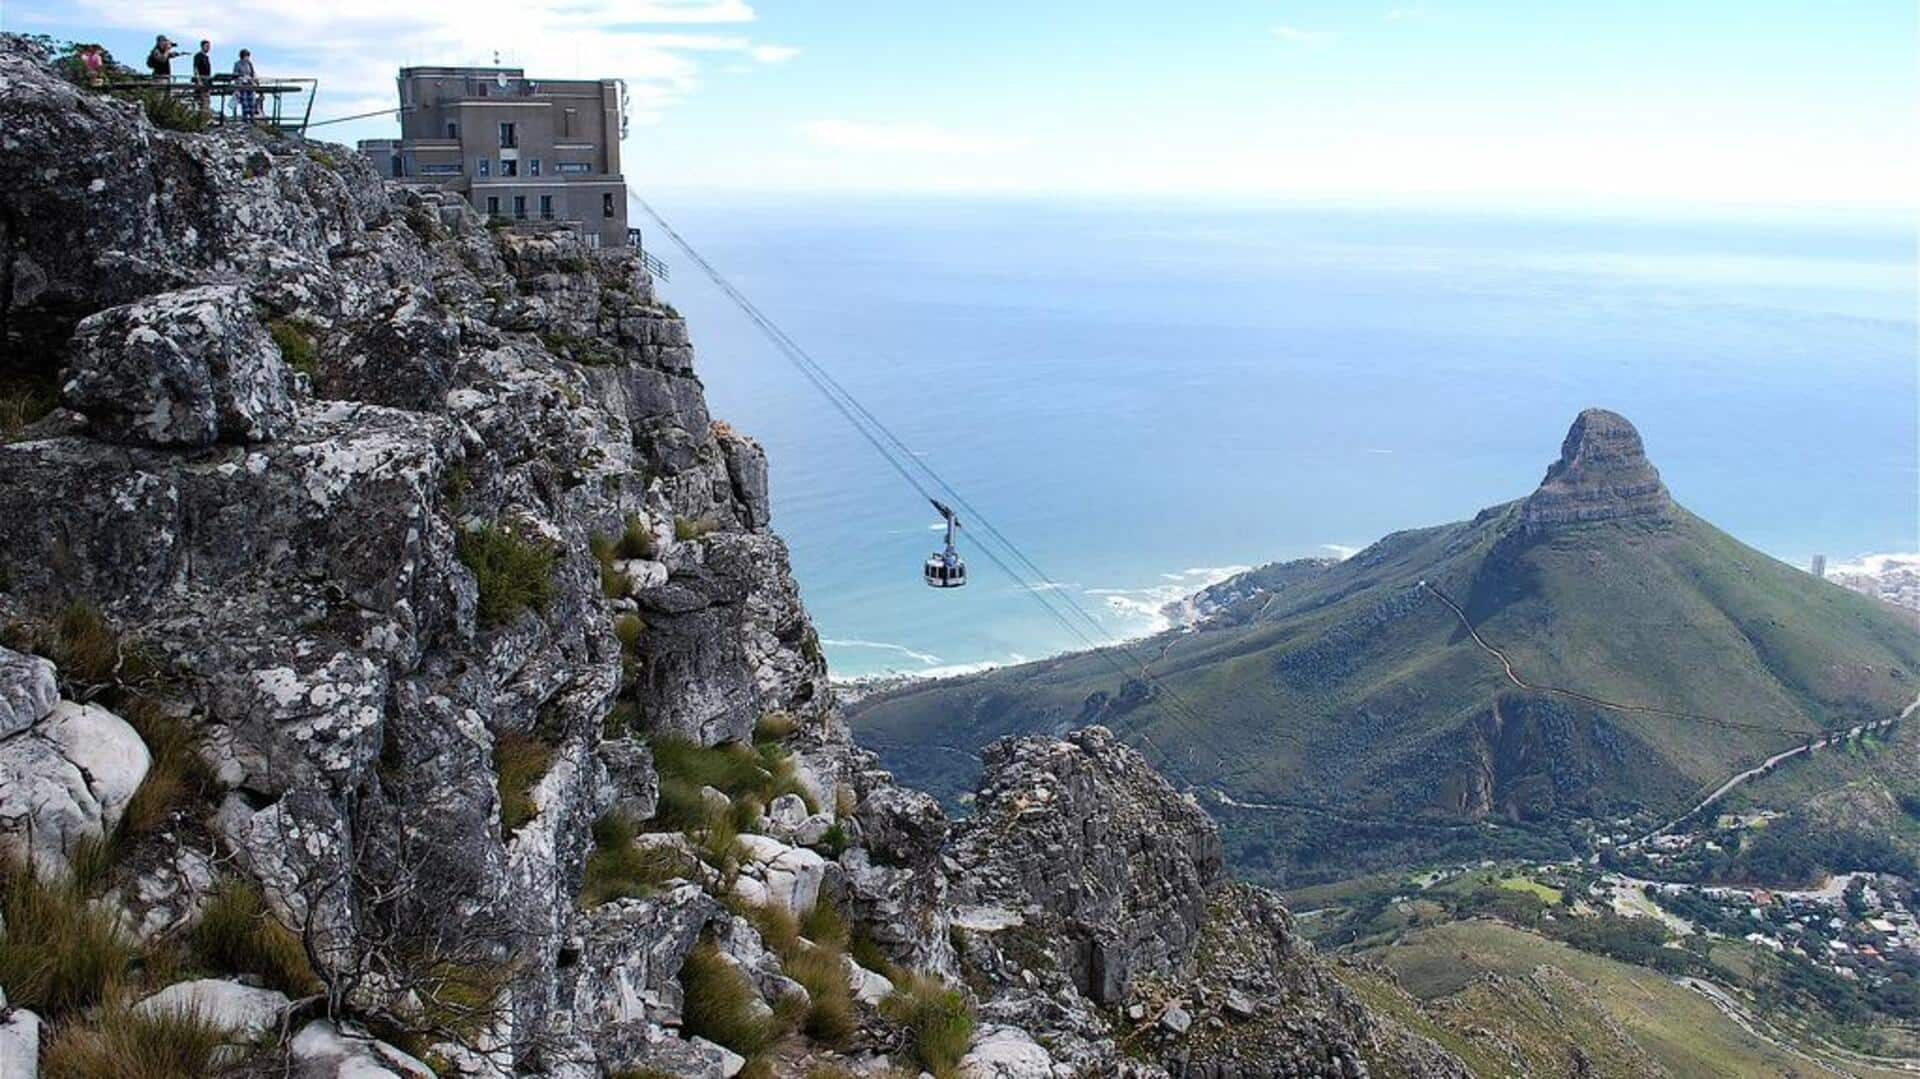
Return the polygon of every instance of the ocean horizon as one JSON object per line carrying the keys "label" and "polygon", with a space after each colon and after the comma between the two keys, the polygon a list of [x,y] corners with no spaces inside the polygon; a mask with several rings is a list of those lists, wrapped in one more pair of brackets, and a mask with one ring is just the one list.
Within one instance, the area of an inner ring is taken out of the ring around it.
{"label": "ocean horizon", "polygon": [[[1119,638],[1164,629],[1160,607],[1241,569],[1280,559],[1344,556],[1391,532],[1461,519],[1532,490],[1581,407],[1610,407],[1634,421],[1676,499],[1746,542],[1793,565],[1920,549],[1914,234],[1903,220],[1860,215],[1701,215],[1080,203],[1040,200],[798,195],[779,199],[676,192],[649,197],[691,242]],[[836,678],[957,673],[1085,647],[985,558],[972,557],[969,587],[941,593],[921,585],[918,566],[939,541],[937,515],[663,238],[647,230],[649,247],[673,267],[661,293],[687,316],[714,415],[761,440],[771,455],[773,511]]]}

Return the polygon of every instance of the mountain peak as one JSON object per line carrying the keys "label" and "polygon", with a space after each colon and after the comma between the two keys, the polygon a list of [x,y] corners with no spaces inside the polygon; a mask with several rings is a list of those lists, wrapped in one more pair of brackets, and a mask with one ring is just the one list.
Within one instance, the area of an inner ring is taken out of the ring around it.
{"label": "mountain peak", "polygon": [[1525,501],[1524,522],[1528,532],[1541,532],[1558,525],[1629,518],[1665,516],[1672,505],[1671,497],[1647,456],[1639,433],[1626,418],[1608,410],[1593,408],[1582,411],[1574,421],[1562,445],[1560,458],[1550,466],[1539,488]]}

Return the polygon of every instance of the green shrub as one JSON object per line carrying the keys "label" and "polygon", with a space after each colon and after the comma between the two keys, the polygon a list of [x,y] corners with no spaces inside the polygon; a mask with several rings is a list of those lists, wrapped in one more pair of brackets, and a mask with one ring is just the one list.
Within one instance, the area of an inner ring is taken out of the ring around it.
{"label": "green shrub", "polygon": [[533,789],[552,764],[553,749],[539,738],[529,734],[505,732],[496,739],[493,755],[501,810],[502,832],[509,833],[516,830],[534,817],[537,811],[531,795]]}
{"label": "green shrub", "polygon": [[746,978],[710,941],[702,941],[687,957],[678,976],[684,992],[683,1031],[689,1035],[704,1037],[751,1059],[771,1046],[779,1032],[774,1024],[757,1010],[758,997]]}
{"label": "green shrub", "polygon": [[193,964],[211,973],[256,975],[270,986],[296,998],[319,991],[320,985],[299,937],[279,921],[268,908],[257,888],[252,883],[228,877],[218,883],[202,914],[186,937]]}
{"label": "green shrub", "polygon": [[791,735],[796,727],[796,722],[791,715],[783,712],[773,712],[762,715],[756,723],[753,732],[753,741],[758,743],[783,741]]}
{"label": "green shrub", "polygon": [[625,650],[631,651],[637,644],[647,625],[637,614],[625,613],[615,619],[613,625],[615,635]]}
{"label": "green shrub", "polygon": [[715,526],[710,520],[675,517],[674,532],[676,540],[683,541],[689,541],[698,539],[712,532]]}
{"label": "green shrub", "polygon": [[850,845],[850,839],[847,830],[842,822],[836,820],[822,835],[820,841],[816,844],[829,858],[838,859]]}
{"label": "green shrub", "polygon": [[653,560],[657,554],[657,548],[653,534],[643,519],[637,515],[629,515],[626,519],[625,526],[616,547],[617,556],[622,559],[638,559]]}
{"label": "green shrub", "polygon": [[0,387],[0,442],[12,441],[23,428],[48,414],[58,405],[57,387],[33,383],[2,383]]}
{"label": "green shrub", "polygon": [[670,851],[658,848],[641,848],[633,842],[638,830],[631,820],[618,813],[607,813],[593,824],[594,847],[587,859],[580,896],[580,906],[588,909],[621,898],[641,898],[654,893],[664,882],[685,875],[679,857]]}
{"label": "green shrub", "polygon": [[603,720],[602,731],[602,740],[617,740],[626,737],[635,730],[640,718],[638,706],[631,700],[622,699],[616,701],[610,708]]}
{"label": "green shrub", "polygon": [[339,159],[328,150],[319,146],[313,146],[308,149],[308,156],[317,163],[327,168],[337,171],[340,167]]}
{"label": "green shrub", "polygon": [[208,117],[198,109],[196,104],[172,93],[160,89],[134,92],[132,96],[140,102],[150,123],[159,128],[184,132],[198,132],[204,130]]}
{"label": "green shrub", "polygon": [[29,868],[11,864],[0,867],[0,919],[6,928],[0,939],[0,980],[11,1006],[30,1008],[52,1023],[107,1001],[127,977],[138,953],[107,908],[90,904],[81,887],[73,881],[42,879]]}
{"label": "green shrub", "polygon": [[912,1058],[922,1067],[938,1076],[951,1075],[966,1051],[972,1033],[973,1019],[965,995],[936,978],[918,973],[908,973],[895,983],[896,989],[882,1002],[881,1011],[888,1019],[906,1029]]}
{"label": "green shrub", "polygon": [[197,1011],[188,1009],[137,1012],[115,1006],[85,1020],[64,1024],[47,1042],[42,1050],[40,1074],[46,1079],[197,1079],[219,1073],[217,1055],[233,1034]]}
{"label": "green shrub", "polygon": [[313,337],[303,325],[291,319],[281,318],[270,321],[268,325],[269,333],[289,367],[317,380],[319,376],[318,355]]}
{"label": "green shrub", "polygon": [[482,624],[497,626],[530,607],[544,609],[554,595],[554,574],[560,554],[554,546],[540,539],[522,540],[505,526],[490,524],[465,532],[458,538],[457,553],[462,562],[474,573],[479,593],[479,614]]}

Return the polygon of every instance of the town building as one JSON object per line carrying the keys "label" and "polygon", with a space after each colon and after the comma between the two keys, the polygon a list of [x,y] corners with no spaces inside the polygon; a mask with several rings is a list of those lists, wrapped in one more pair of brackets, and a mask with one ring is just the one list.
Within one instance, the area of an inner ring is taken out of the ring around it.
{"label": "town building", "polygon": [[1824,579],[1826,575],[1826,557],[1822,554],[1816,554],[1812,557],[1810,571],[1813,576]]}
{"label": "town building", "polygon": [[459,192],[479,211],[501,221],[520,223],[549,222],[573,226],[597,246],[629,242],[625,186],[620,157],[625,86],[618,80],[532,79],[518,67],[406,67],[398,75],[400,138],[361,140],[358,148],[386,178]]}

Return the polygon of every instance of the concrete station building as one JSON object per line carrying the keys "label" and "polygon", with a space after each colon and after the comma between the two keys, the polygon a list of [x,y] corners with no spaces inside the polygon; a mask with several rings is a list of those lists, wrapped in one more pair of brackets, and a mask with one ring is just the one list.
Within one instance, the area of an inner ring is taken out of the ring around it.
{"label": "concrete station building", "polygon": [[593,244],[610,246],[629,243],[627,207],[620,158],[624,88],[620,80],[532,80],[518,67],[407,67],[398,72],[401,138],[361,140],[359,148],[387,178],[461,192],[479,212],[507,221],[563,223],[580,230]]}

